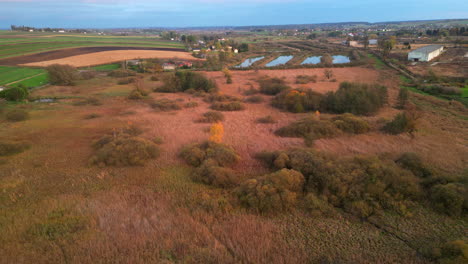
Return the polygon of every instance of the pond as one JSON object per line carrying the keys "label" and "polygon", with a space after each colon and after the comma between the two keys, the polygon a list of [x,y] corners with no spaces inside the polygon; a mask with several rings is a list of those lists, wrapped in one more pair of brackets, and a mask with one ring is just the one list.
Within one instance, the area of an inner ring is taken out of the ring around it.
{"label": "pond", "polygon": [[261,57],[255,57],[246,59],[245,61],[240,64],[234,67],[238,68],[242,68],[249,67],[256,62],[263,59],[264,58],[266,57],[263,56],[259,56]]}
{"label": "pond", "polygon": [[267,67],[272,67],[285,64],[286,63],[294,57],[292,56],[279,56],[279,57],[270,62],[265,65]]}
{"label": "pond", "polygon": [[301,64],[301,65],[306,64],[316,64],[320,63],[320,60],[321,56],[313,56],[306,58]]}
{"label": "pond", "polygon": [[340,55],[331,56],[333,57],[333,64],[350,63],[350,58],[347,56]]}
{"label": "pond", "polygon": [[[333,60],[333,64],[350,63],[350,58],[346,56],[340,55],[336,55],[332,56]],[[320,58],[323,56],[311,56],[307,58],[301,63],[301,65],[306,64],[316,64],[320,63]]]}

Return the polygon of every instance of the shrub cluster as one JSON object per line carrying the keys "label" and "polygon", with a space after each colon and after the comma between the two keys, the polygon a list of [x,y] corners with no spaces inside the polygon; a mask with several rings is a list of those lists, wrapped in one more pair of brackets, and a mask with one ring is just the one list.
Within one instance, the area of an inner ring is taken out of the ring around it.
{"label": "shrub cluster", "polygon": [[219,187],[230,187],[236,185],[238,180],[238,176],[232,169],[228,168],[239,160],[239,157],[235,151],[229,146],[219,143],[207,141],[200,144],[194,144],[186,146],[180,151],[180,157],[186,161],[190,165],[197,167],[192,174],[192,178],[196,181]]}
{"label": "shrub cluster", "polygon": [[260,87],[260,92],[267,95],[275,95],[285,90],[290,89],[290,87],[286,85],[285,81],[283,79],[277,78],[264,78],[259,81]]}
{"label": "shrub cluster", "polygon": [[234,102],[216,102],[211,105],[210,108],[214,110],[221,111],[237,111],[244,110],[245,108],[245,107],[242,103],[237,101],[232,101]]}
{"label": "shrub cluster", "polygon": [[139,166],[144,165],[146,161],[156,158],[159,154],[159,148],[154,142],[137,136],[132,131],[123,131],[115,135],[106,135],[93,143],[93,146],[95,153],[90,160],[91,164],[102,166]]}
{"label": "shrub cluster", "polygon": [[247,97],[244,101],[247,103],[260,103],[264,102],[264,98],[263,97],[258,95],[254,95],[254,96]]}
{"label": "shrub cluster", "polygon": [[208,103],[223,102],[238,102],[242,101],[238,98],[234,96],[217,93],[213,93],[211,94],[207,94],[204,98],[203,100]]}
{"label": "shrub cluster", "polygon": [[395,134],[406,133],[404,132],[409,133],[411,134],[416,131],[416,119],[411,115],[405,112],[404,113],[400,113],[396,115],[394,119],[386,124],[385,125],[382,129],[383,131],[387,133],[397,135]]}
{"label": "shrub cluster", "polygon": [[316,207],[324,202],[361,217],[367,217],[379,213],[384,209],[393,210],[404,215],[410,202],[421,198],[422,190],[419,184],[419,179],[410,172],[399,167],[392,161],[382,160],[376,157],[359,157],[340,159],[309,149],[294,149],[287,151],[282,151],[258,154],[258,158],[262,160],[272,168],[279,169],[291,169],[301,172],[305,179],[305,191],[314,195],[312,201]]}
{"label": "shrub cluster", "polygon": [[0,156],[8,156],[17,154],[22,152],[26,150],[30,147],[30,145],[23,143],[17,143],[2,141],[0,141]]}
{"label": "shrub cluster", "polygon": [[335,92],[329,92],[323,98],[321,106],[322,110],[334,113],[350,113],[360,115],[367,115],[375,113],[378,110],[387,102],[387,90],[385,86],[375,84],[373,85],[344,82],[340,84],[339,89]]}
{"label": "shrub cluster", "polygon": [[311,82],[316,83],[317,81],[317,75],[300,75],[296,76],[296,84],[307,84]]}
{"label": "shrub cluster", "polygon": [[186,146],[182,149],[180,153],[180,157],[186,161],[190,165],[197,167],[201,165],[204,161],[210,159],[215,161],[218,165],[223,167],[230,166],[237,162],[240,158],[237,154],[232,147],[224,144],[207,141],[200,144],[194,144]]}
{"label": "shrub cluster", "polygon": [[21,101],[26,100],[29,94],[29,90],[25,87],[20,85],[20,86],[7,89],[0,91],[0,98],[3,98],[9,101]]}
{"label": "shrub cluster", "polygon": [[50,83],[56,85],[75,85],[76,81],[80,77],[75,67],[68,65],[53,64],[45,68],[48,73]]}
{"label": "shrub cluster", "polygon": [[309,90],[291,89],[287,89],[276,95],[272,101],[273,106],[287,111],[295,113],[299,113],[309,111],[314,111],[319,109],[321,104],[322,96],[321,94]]}
{"label": "shrub cluster", "polygon": [[127,77],[136,76],[136,73],[134,71],[121,69],[116,69],[118,70],[114,70],[108,73],[108,76],[113,77],[120,78]]}
{"label": "shrub cluster", "polygon": [[269,124],[276,123],[276,120],[270,115],[260,118],[259,118],[255,121],[258,123]]}
{"label": "shrub cluster", "polygon": [[457,87],[452,87],[437,85],[432,85],[428,86],[424,86],[418,89],[422,90],[422,91],[432,95],[461,95],[462,93],[461,89],[460,89]]}
{"label": "shrub cluster", "polygon": [[133,83],[137,80],[133,77],[128,77],[130,78],[123,78],[118,80],[117,83],[119,85],[126,85],[132,83]]}
{"label": "shrub cluster", "polygon": [[207,77],[200,73],[189,71],[176,71],[178,72],[167,74],[163,78],[164,85],[156,89],[159,92],[183,92],[188,90],[201,91],[209,93],[217,91],[217,87],[216,83],[212,80],[208,79]]}
{"label": "shrub cluster", "polygon": [[445,243],[440,247],[434,248],[431,257],[438,260],[438,263],[456,264],[461,263],[468,263],[468,243],[462,240],[454,240]]}
{"label": "shrub cluster", "polygon": [[27,120],[30,116],[28,112],[26,110],[20,109],[13,109],[9,111],[8,111],[5,116],[6,120],[10,121],[11,122],[18,122]]}
{"label": "shrub cluster", "polygon": [[215,123],[224,121],[225,118],[224,117],[223,113],[222,113],[218,111],[209,111],[205,113],[204,113],[202,118],[198,120],[199,122],[206,123]]}
{"label": "shrub cluster", "polygon": [[182,108],[181,107],[177,101],[172,100],[165,98],[161,99],[155,100],[150,103],[150,106],[156,111],[163,111],[161,112],[168,111],[172,111],[179,110]]}
{"label": "shrub cluster", "polygon": [[320,120],[314,117],[309,117],[292,123],[275,131],[275,134],[282,137],[303,137],[306,141],[307,145],[311,145],[315,139],[326,138],[331,138],[339,135],[342,133],[359,134],[368,132],[370,128],[369,124],[364,120],[351,114],[345,114],[333,118],[329,120],[324,119]]}
{"label": "shrub cluster", "polygon": [[305,178],[300,172],[294,170],[282,169],[282,170],[256,178],[245,181],[236,189],[236,193],[240,201],[244,206],[263,212],[281,211],[289,209],[295,205],[298,198],[301,194],[304,186]]}

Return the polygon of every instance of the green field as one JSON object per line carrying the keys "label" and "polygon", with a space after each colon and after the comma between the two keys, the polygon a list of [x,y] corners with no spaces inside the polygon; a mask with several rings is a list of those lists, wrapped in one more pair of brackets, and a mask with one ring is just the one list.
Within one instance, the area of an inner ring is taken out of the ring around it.
{"label": "green field", "polygon": [[102,65],[91,67],[91,69],[98,71],[109,71],[119,69],[121,65],[119,64],[105,64],[107,65]]}
{"label": "green field", "polygon": [[[0,66],[0,85],[5,85],[30,77],[41,74],[45,75],[46,74],[45,70],[41,69],[29,68],[14,67]],[[32,78],[24,81],[30,81],[26,83],[33,83],[37,81],[42,78]]]}
{"label": "green field", "polygon": [[46,84],[50,81],[49,80],[47,73],[44,73],[22,81],[17,82],[11,85],[8,86],[12,87],[16,87],[20,85],[25,86],[23,87],[29,88],[38,87]]}
{"label": "green field", "polygon": [[54,50],[76,47],[110,46],[124,46],[141,47],[164,48],[185,48],[182,44],[178,42],[165,41],[155,37],[127,37],[105,36],[94,35],[72,34],[36,33],[0,31],[0,58],[4,58]]}

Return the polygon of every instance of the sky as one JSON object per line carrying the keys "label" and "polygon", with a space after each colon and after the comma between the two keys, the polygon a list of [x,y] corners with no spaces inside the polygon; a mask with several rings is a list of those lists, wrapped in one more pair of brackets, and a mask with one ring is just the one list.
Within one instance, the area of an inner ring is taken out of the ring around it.
{"label": "sky", "polygon": [[373,22],[462,18],[468,18],[468,1],[462,0],[310,0],[137,0],[0,0],[0,28],[7,28],[11,25],[22,25],[38,27],[91,28],[166,27],[232,26],[264,25],[303,24],[358,21]]}

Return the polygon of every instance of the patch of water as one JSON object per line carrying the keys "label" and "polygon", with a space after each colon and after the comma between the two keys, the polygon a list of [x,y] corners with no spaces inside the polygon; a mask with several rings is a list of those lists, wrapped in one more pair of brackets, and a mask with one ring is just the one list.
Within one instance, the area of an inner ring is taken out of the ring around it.
{"label": "patch of water", "polygon": [[333,64],[350,63],[350,58],[347,56],[340,55],[331,56],[333,57]]}
{"label": "patch of water", "polygon": [[264,58],[266,57],[263,56],[259,56],[261,57],[255,57],[246,59],[245,61],[240,64],[234,67],[238,68],[242,68],[249,67],[256,62],[263,59]]}
{"label": "patch of water", "polygon": [[294,57],[292,56],[280,56],[274,60],[270,62],[265,65],[267,67],[272,67],[285,64],[286,63]]}
{"label": "patch of water", "polygon": [[[340,55],[336,55],[332,56],[333,60],[333,64],[350,63],[350,58],[346,56]],[[307,58],[301,63],[301,65],[308,64],[316,64],[320,63],[320,60],[322,56],[311,56]]]}
{"label": "patch of water", "polygon": [[313,56],[306,58],[301,64],[301,65],[306,64],[316,64],[320,63],[320,60],[322,56]]}

